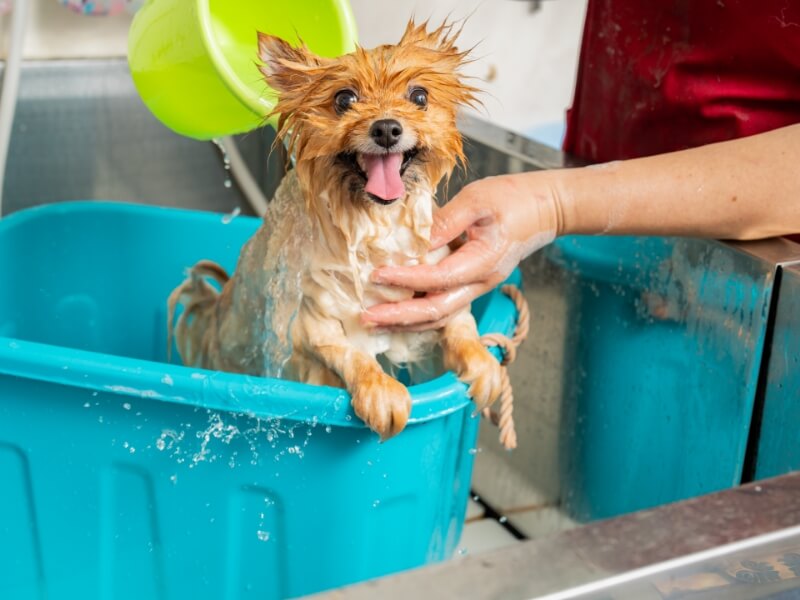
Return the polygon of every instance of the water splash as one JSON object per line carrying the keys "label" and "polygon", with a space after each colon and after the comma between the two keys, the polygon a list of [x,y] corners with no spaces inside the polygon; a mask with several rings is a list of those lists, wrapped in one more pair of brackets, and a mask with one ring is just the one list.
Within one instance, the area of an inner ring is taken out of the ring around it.
{"label": "water splash", "polygon": [[231,167],[230,158],[221,140],[214,138],[212,141],[216,147],[217,147],[221,154],[223,162],[223,166],[225,171],[225,178],[223,182],[224,187],[228,189],[232,187],[232,183],[230,171],[231,171]]}
{"label": "water splash", "polygon": [[237,217],[241,214],[241,208],[237,206],[230,213],[226,214],[222,217],[222,224],[229,224]]}
{"label": "water splash", "polygon": [[219,413],[212,413],[209,418],[209,425],[204,431],[196,432],[196,437],[200,439],[201,443],[199,451],[192,456],[192,467],[198,463],[207,460],[212,462],[216,459],[216,455],[209,455],[209,451],[208,446],[212,438],[218,439],[226,444],[230,444],[231,440],[240,433],[238,428],[234,425],[224,423]]}
{"label": "water splash", "polygon": [[[303,459],[313,437],[313,431],[319,423],[319,418],[308,422],[291,420],[288,414],[282,417],[264,418],[248,413],[237,413],[217,412],[207,409],[208,419],[207,424],[193,435],[186,435],[186,431],[191,429],[191,423],[182,423],[177,431],[172,429],[163,429],[160,435],[154,442],[155,449],[168,454],[179,463],[188,462],[191,469],[203,463],[212,463],[222,459],[231,470],[249,458],[250,465],[258,466],[265,448],[273,450],[273,461],[279,461],[284,458]],[[245,444],[250,454],[241,452],[241,444]],[[240,445],[233,445],[235,440]]]}

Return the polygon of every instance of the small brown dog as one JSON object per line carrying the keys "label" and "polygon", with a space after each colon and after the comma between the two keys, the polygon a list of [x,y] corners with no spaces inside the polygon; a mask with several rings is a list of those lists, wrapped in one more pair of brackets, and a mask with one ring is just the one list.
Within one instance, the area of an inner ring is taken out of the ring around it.
{"label": "small brown dog", "polygon": [[[417,333],[369,331],[359,319],[365,308],[383,302],[407,299],[412,293],[371,283],[368,276],[377,265],[435,263],[450,251],[446,248],[431,253],[429,240],[437,184],[463,159],[462,142],[456,126],[456,109],[473,101],[475,89],[465,84],[458,72],[467,54],[454,47],[456,33],[449,24],[431,31],[411,21],[398,45],[362,50],[334,59],[317,57],[304,47],[295,48],[278,38],[259,33],[259,50],[265,80],[278,93],[279,139],[287,138],[297,166],[285,176],[259,231],[245,244],[232,279],[216,264],[204,260],[193,267],[187,280],[171,293],[168,303],[170,327],[178,301],[185,306],[173,332],[184,363],[205,368],[295,379],[302,382],[347,387],[355,413],[385,440],[403,430],[412,406],[407,388],[385,372],[380,363],[411,366],[427,361],[439,344],[444,367],[455,371],[480,409],[494,402],[501,390],[501,367],[480,342],[474,318],[466,308],[440,330]],[[214,279],[222,288],[220,294],[207,280]]]}

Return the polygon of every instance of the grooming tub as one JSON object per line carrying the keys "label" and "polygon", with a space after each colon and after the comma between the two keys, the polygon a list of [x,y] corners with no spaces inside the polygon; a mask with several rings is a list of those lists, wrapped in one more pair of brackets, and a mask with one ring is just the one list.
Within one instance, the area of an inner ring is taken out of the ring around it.
{"label": "grooming tub", "polygon": [[[232,272],[241,246],[260,225],[255,218],[104,202],[67,202],[23,210],[0,222],[0,483],[0,598],[97,599],[272,598],[292,597],[446,559],[458,544],[468,499],[478,421],[464,387],[451,373],[412,388],[413,411],[405,432],[383,444],[353,413],[344,390],[190,368],[166,362],[166,298],[189,266],[203,257],[215,260]],[[473,304],[481,332],[512,333],[517,315],[512,301],[496,290]]]}

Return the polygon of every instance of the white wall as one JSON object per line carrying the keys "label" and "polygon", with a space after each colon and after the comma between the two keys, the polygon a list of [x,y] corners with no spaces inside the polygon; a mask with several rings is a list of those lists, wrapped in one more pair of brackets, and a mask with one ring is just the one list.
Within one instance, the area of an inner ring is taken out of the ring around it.
{"label": "white wall", "polygon": [[522,0],[395,0],[388,2],[373,0],[351,0],[359,29],[360,42],[366,47],[398,41],[411,14],[420,20],[430,17],[434,24],[445,18],[457,19],[468,17],[461,38],[463,47],[477,46],[474,51],[477,61],[469,66],[467,72],[483,80],[485,110],[483,114],[492,121],[509,128],[524,132],[545,123],[562,121],[567,107],[571,103],[586,0],[544,0],[536,11],[536,3]]}
{"label": "white wall", "polygon": [[[56,0],[13,0],[17,2],[31,2],[28,29],[26,33],[25,50],[26,58],[35,59],[49,58],[114,57],[125,56],[127,51],[127,33],[132,16],[125,13],[111,17],[89,17],[78,14],[64,7]],[[6,31],[10,15],[3,16],[3,52],[5,52]]]}
{"label": "white wall", "polygon": [[[503,126],[523,132],[545,123],[560,122],[571,100],[586,0],[543,0],[538,11],[534,2],[519,0],[351,0],[359,29],[360,42],[367,47],[397,41],[412,13],[420,20],[430,18],[435,24],[446,18],[456,19],[468,17],[462,36],[463,47],[476,46],[474,53],[478,60],[468,67],[468,73],[481,79],[480,87],[484,89],[485,117]],[[69,58],[125,55],[127,32],[131,17],[126,14],[109,17],[87,17],[76,14],[63,7],[55,0],[15,0],[19,2],[32,2],[31,19],[26,41],[26,57],[31,58]],[[3,18],[3,41],[8,16]]]}

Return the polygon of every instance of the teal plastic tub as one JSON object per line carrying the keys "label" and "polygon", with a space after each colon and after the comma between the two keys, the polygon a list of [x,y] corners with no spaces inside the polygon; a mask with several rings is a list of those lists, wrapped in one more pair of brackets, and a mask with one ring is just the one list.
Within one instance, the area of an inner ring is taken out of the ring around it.
{"label": "teal plastic tub", "polygon": [[567,363],[575,368],[565,370],[561,424],[560,471],[562,507],[573,519],[587,521],[611,517],[732,487],[741,481],[771,293],[771,274],[755,269],[744,254],[736,254],[710,241],[660,238],[574,236],[562,238],[548,249],[548,257],[564,270],[570,318],[567,328]]}
{"label": "teal plastic tub", "polygon": [[[211,258],[233,271],[240,247],[259,225],[258,219],[239,217],[228,223],[220,215],[104,202],[80,202],[51,205],[20,212],[0,221],[0,590],[2,599],[216,599],[293,597],[445,559],[451,555],[459,539],[466,510],[478,422],[464,387],[451,373],[412,388],[413,411],[403,434],[381,445],[353,413],[343,390],[189,368],[165,362],[165,298],[196,259]],[[497,291],[474,303],[481,331],[512,332],[516,316],[513,303]]]}

